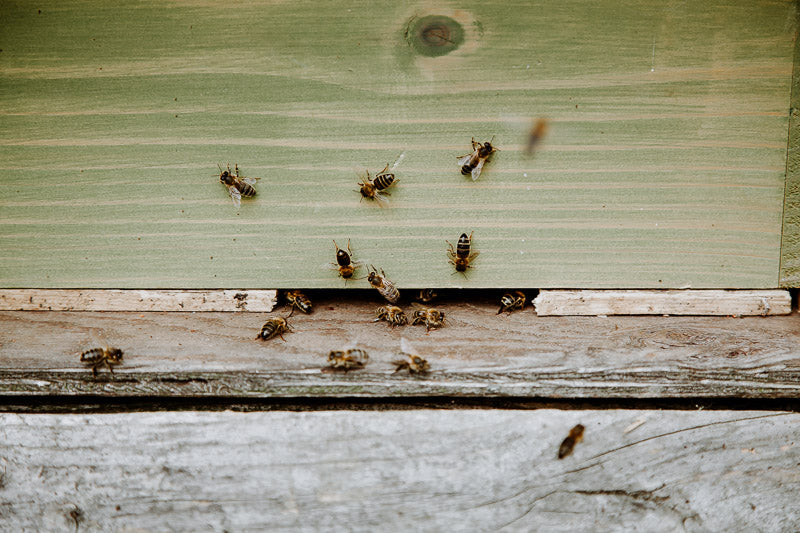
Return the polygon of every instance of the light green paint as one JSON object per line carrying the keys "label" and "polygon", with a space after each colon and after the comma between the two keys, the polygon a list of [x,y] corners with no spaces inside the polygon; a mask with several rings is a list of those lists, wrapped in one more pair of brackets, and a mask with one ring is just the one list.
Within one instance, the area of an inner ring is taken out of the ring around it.
{"label": "light green paint", "polygon": [[[367,2],[344,8],[335,3],[142,2],[113,7],[99,1],[3,4],[0,21],[9,30],[0,35],[0,146],[3,170],[0,180],[0,287],[343,287],[343,282],[321,265],[334,260],[332,238],[341,244],[350,237],[355,255],[385,269],[400,286],[657,287],[775,287],[778,282],[790,85],[795,21],[792,2],[682,2],[574,3],[548,2],[401,5],[395,2]],[[451,16],[465,28],[464,44],[439,58],[418,56],[405,40],[409,21],[429,15]],[[356,172],[379,170],[405,153],[396,171],[399,181],[385,210],[358,200]],[[261,177],[257,195],[237,212],[215,177],[218,163],[238,162],[244,174]],[[460,175],[455,159],[468,151],[471,136],[483,141],[494,135],[500,150],[477,183]],[[452,274],[443,242],[473,230],[481,255],[467,277]],[[533,117],[549,117],[550,132],[534,159],[521,153]]]}

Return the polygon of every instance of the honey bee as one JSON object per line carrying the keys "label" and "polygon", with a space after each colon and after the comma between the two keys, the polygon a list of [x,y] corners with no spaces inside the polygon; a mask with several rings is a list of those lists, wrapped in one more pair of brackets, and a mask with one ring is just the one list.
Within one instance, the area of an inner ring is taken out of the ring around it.
{"label": "honey bee", "polygon": [[571,454],[576,444],[582,440],[585,428],[582,424],[578,424],[571,429],[567,437],[562,442],[558,451],[558,459],[562,459]]}
{"label": "honey bee", "polygon": [[328,361],[332,370],[345,372],[362,368],[365,366],[369,358],[367,352],[361,349],[348,349],[344,350],[331,351],[328,356]]}
{"label": "honey bee", "polygon": [[449,247],[448,254],[450,263],[454,265],[456,271],[464,273],[469,268],[471,268],[471,262],[477,258],[480,252],[476,251],[470,252],[473,232],[468,236],[463,232],[459,239],[456,248],[448,241],[446,241]]}
{"label": "honey bee", "polygon": [[408,359],[402,359],[391,361],[396,366],[395,373],[404,370],[408,370],[410,374],[422,374],[427,373],[430,369],[430,365],[425,359],[420,356],[415,354],[415,350],[413,349],[405,338],[401,338],[401,350]]}
{"label": "honey bee", "polygon": [[241,176],[239,173],[238,164],[235,164],[234,172],[232,173],[229,166],[224,170],[218,165],[220,171],[219,178],[220,182],[226,186],[235,206],[240,207],[242,197],[251,197],[256,195],[256,191],[253,186],[259,178],[252,178]]}
{"label": "honey bee", "polygon": [[491,140],[485,143],[476,142],[472,137],[472,144],[473,152],[465,155],[458,158],[458,163],[461,167],[461,173],[464,175],[471,175],[473,181],[477,180],[481,173],[483,167],[490,157],[497,149],[492,144],[494,137]]}
{"label": "honey bee", "polygon": [[399,291],[391,281],[386,278],[385,272],[381,269],[381,275],[378,275],[374,266],[370,265],[370,271],[368,277],[368,281],[385,299],[391,303],[397,303],[400,297]]}
{"label": "honey bee", "polygon": [[365,263],[362,261],[356,261],[352,260],[352,252],[350,249],[350,242],[348,238],[347,251],[339,248],[337,244],[333,240],[336,250],[336,263],[330,263],[329,266],[332,269],[338,270],[340,276],[346,281],[354,275],[356,269]]}
{"label": "honey bee", "polygon": [[429,303],[438,297],[438,293],[433,289],[421,289],[417,295],[416,300],[423,303]]}
{"label": "honey bee", "polygon": [[375,200],[380,206],[383,206],[383,202],[390,193],[385,190],[398,181],[393,173],[389,171],[388,163],[383,170],[376,174],[375,179],[370,179],[369,171],[366,172],[366,179],[359,183],[362,200],[366,198]]}
{"label": "honey bee", "polygon": [[526,301],[526,297],[524,293],[520,291],[515,291],[512,293],[507,293],[502,296],[500,302],[501,302],[501,306],[497,314],[500,314],[505,311],[511,312],[515,310],[519,310],[523,309]]}
{"label": "honey bee", "polygon": [[408,318],[400,307],[390,305],[379,307],[376,311],[376,317],[374,321],[375,322],[383,320],[387,321],[391,327],[404,325],[408,324]]}
{"label": "honey bee", "polygon": [[103,347],[105,348],[95,348],[85,351],[80,354],[80,361],[85,364],[92,365],[92,372],[95,377],[97,376],[97,369],[104,364],[108,367],[109,371],[113,374],[113,369],[112,365],[123,364],[123,350],[116,348]]}
{"label": "honey bee", "polygon": [[528,142],[526,147],[525,154],[530,157],[533,154],[536,147],[541,141],[546,134],[548,129],[548,120],[540,118],[534,124],[531,130],[528,138]]}
{"label": "honey bee", "polygon": [[412,317],[412,325],[423,324],[426,326],[427,331],[440,328],[444,325],[445,315],[443,312],[433,308],[423,307],[416,304],[414,305],[420,308],[413,312]]}
{"label": "honey bee", "polygon": [[310,314],[313,310],[311,301],[299,290],[286,291],[285,296],[287,301],[292,308],[292,312],[296,308],[306,314]]}
{"label": "honey bee", "polygon": [[265,322],[255,340],[269,340],[277,336],[284,340],[283,333],[292,331],[292,330],[288,323],[287,318],[279,317],[274,317],[269,319]]}

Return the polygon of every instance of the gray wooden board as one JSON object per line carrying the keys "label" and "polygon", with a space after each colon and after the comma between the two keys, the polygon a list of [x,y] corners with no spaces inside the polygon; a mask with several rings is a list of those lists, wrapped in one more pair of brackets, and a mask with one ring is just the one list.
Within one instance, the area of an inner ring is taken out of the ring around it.
{"label": "gray wooden board", "polygon": [[[7,531],[259,531],[267,530],[446,531],[796,531],[800,526],[800,442],[797,431],[800,414],[783,412],[589,411],[420,411],[397,412],[219,413],[186,412],[89,415],[0,415],[0,529]],[[585,438],[565,460],[555,459],[560,442],[577,422],[586,426]]]}
{"label": "gray wooden board", "polygon": [[[18,395],[69,395],[291,397],[518,396],[560,398],[652,398],[713,397],[797,398],[800,394],[800,316],[748,317],[537,317],[530,307],[514,314],[499,315],[491,297],[478,298],[468,303],[447,300],[439,306],[447,315],[447,327],[427,333],[421,325],[391,329],[384,323],[372,323],[373,309],[382,304],[375,293],[344,301],[319,295],[313,315],[295,315],[289,320],[295,332],[267,342],[253,340],[266,318],[284,314],[171,313],[0,312],[0,393]],[[112,377],[103,368],[97,379],[79,362],[77,353],[105,342],[124,349],[127,357]],[[346,374],[324,372],[328,351],[358,345],[372,356],[366,369]],[[391,361],[399,356],[401,337],[406,337],[432,365],[432,372],[423,378],[394,373]]]}

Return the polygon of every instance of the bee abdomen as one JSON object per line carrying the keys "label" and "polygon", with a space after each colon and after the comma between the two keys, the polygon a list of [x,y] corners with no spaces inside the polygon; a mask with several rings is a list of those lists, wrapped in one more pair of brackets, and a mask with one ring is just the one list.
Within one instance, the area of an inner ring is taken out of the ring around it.
{"label": "bee abdomen", "polygon": [[460,237],[457,244],[456,255],[461,258],[469,256],[471,244],[471,239],[467,234],[463,233]]}
{"label": "bee abdomen", "polygon": [[242,196],[247,197],[251,197],[256,195],[256,191],[255,188],[248,184],[243,182],[239,182],[237,187]]}
{"label": "bee abdomen", "polygon": [[400,296],[399,290],[393,285],[386,282],[384,282],[384,286],[378,290],[383,295],[385,299],[391,303],[395,303],[399,300]]}
{"label": "bee abdomen", "polygon": [[467,162],[469,163],[464,164],[461,169],[461,173],[464,175],[470,175],[472,170],[474,167],[471,163]]}
{"label": "bee abdomen", "polygon": [[90,363],[94,363],[99,361],[104,357],[104,352],[102,348],[95,348],[82,352],[80,355],[80,361]]}
{"label": "bee abdomen", "polygon": [[377,189],[382,190],[388,188],[393,183],[395,179],[395,175],[391,173],[384,173],[382,174],[378,174],[373,181],[373,184]]}

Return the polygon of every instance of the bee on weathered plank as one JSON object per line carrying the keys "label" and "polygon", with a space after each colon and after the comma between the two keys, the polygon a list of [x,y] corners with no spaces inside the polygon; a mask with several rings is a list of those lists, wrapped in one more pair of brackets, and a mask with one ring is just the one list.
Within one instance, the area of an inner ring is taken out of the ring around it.
{"label": "bee on weathered plank", "polygon": [[455,248],[449,241],[446,241],[449,247],[448,254],[449,262],[454,265],[456,271],[463,273],[469,268],[471,268],[471,264],[478,256],[481,252],[475,251],[470,252],[473,233],[472,231],[468,237],[466,233],[462,233]]}
{"label": "bee on weathered plank", "polygon": [[296,308],[306,314],[312,313],[313,309],[312,303],[305,294],[298,290],[292,290],[285,293],[286,300],[291,307],[292,311]]}
{"label": "bee on weathered plank", "polygon": [[473,152],[465,155],[458,158],[458,163],[461,167],[461,173],[464,175],[471,175],[473,181],[478,179],[482,171],[484,165],[492,154],[498,149],[492,145],[494,137],[485,143],[476,142],[472,137],[472,144]]}
{"label": "bee on weathered plank", "polygon": [[408,318],[400,307],[390,305],[379,307],[376,311],[376,317],[373,321],[375,322],[385,320],[391,327],[404,325],[408,324]]}
{"label": "bee on weathered plank", "polygon": [[219,179],[221,183],[225,185],[236,207],[240,207],[242,197],[251,197],[256,195],[256,191],[253,186],[259,178],[253,178],[241,176],[238,168],[238,164],[235,164],[235,169],[232,173],[228,164],[225,171],[218,165],[220,170]]}
{"label": "bee on weathered plank", "polygon": [[368,170],[366,173],[366,179],[359,183],[362,200],[365,198],[375,200],[379,206],[383,207],[383,203],[390,192],[385,190],[398,181],[395,178],[395,174],[388,171],[389,165],[387,164],[385,168],[377,174],[374,179],[370,179],[370,174]]}
{"label": "bee on weathered plank", "polygon": [[429,363],[423,358],[415,353],[416,351],[405,338],[401,338],[401,350],[408,359],[400,359],[392,361],[392,363],[396,368],[394,373],[396,373],[406,369],[411,374],[422,374],[427,373],[430,369]]}
{"label": "bee on weathered plank", "polygon": [[391,281],[387,279],[385,273],[381,268],[381,273],[379,276],[374,266],[370,265],[370,271],[368,277],[368,281],[385,299],[391,303],[397,303],[400,297],[399,291]]}
{"label": "bee on weathered plank", "polygon": [[350,370],[356,370],[364,367],[368,361],[369,357],[365,350],[355,348],[355,349],[331,351],[328,356],[328,361],[332,370],[346,372]]}
{"label": "bee on weathered plank", "polygon": [[511,312],[516,310],[520,310],[524,308],[526,301],[526,297],[524,293],[520,291],[515,291],[512,293],[507,293],[502,296],[500,300],[501,306],[497,314],[500,314],[505,311]]}
{"label": "bee on weathered plank", "polygon": [[438,297],[438,293],[433,289],[421,289],[416,296],[416,300],[423,303],[429,303],[434,300]]}
{"label": "bee on weathered plank", "polygon": [[562,459],[571,454],[576,444],[582,440],[585,428],[582,424],[578,424],[571,429],[567,437],[562,442],[558,451],[558,459]]}
{"label": "bee on weathered plank", "polygon": [[445,313],[437,309],[421,306],[418,304],[413,304],[419,308],[412,313],[412,325],[423,324],[426,326],[427,331],[443,327],[445,319]]}
{"label": "bee on weathered plank", "polygon": [[292,331],[292,330],[288,323],[287,317],[272,317],[265,322],[255,340],[269,340],[277,336],[284,340],[283,333]]}
{"label": "bee on weathered plank", "polygon": [[92,372],[95,377],[97,376],[97,369],[105,364],[113,375],[113,369],[112,365],[122,364],[124,352],[120,349],[116,348],[103,347],[105,348],[95,348],[85,351],[80,354],[80,361],[85,364],[92,365]]}
{"label": "bee on weathered plank", "polygon": [[363,265],[364,261],[356,261],[352,259],[352,252],[350,248],[350,241],[348,238],[347,251],[340,249],[334,240],[333,242],[336,249],[336,263],[330,263],[328,267],[334,270],[338,270],[339,275],[346,281],[353,276],[357,268]]}

